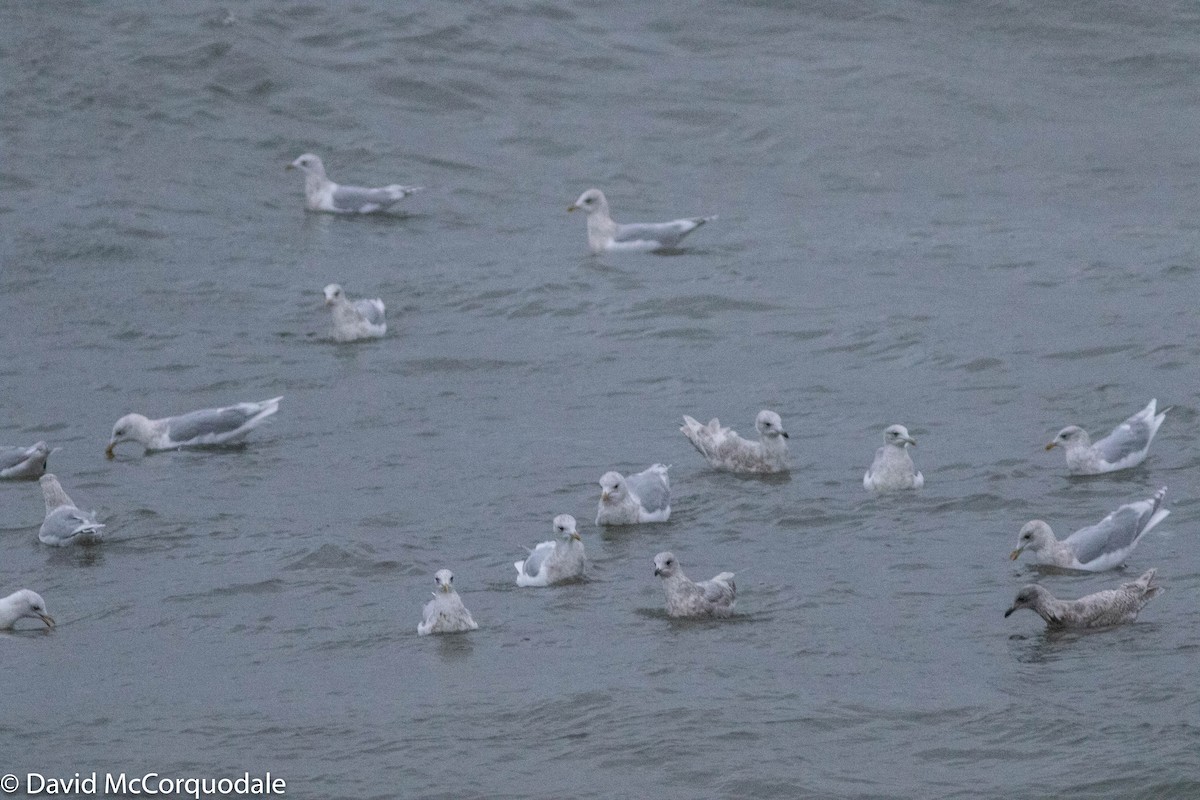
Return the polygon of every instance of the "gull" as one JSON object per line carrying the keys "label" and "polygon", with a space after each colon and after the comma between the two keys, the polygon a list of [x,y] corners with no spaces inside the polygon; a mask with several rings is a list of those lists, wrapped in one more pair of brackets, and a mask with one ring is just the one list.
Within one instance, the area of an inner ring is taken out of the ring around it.
{"label": "gull", "polygon": [[788,471],[788,434],[783,428],[780,416],[771,410],[761,410],[757,416],[755,426],[760,436],[758,443],[741,438],[733,429],[721,427],[718,419],[714,418],[706,425],[702,425],[692,417],[684,415],[684,426],[679,429],[714,469],[745,473],[772,473]]}
{"label": "gull", "polygon": [[736,586],[734,582],[734,573],[724,571],[707,581],[696,583],[687,578],[673,554],[669,552],[662,552],[654,557],[654,574],[662,578],[667,600],[667,614],[672,617],[731,617],[736,601]]}
{"label": "gull", "polygon": [[417,631],[419,635],[461,632],[476,630],[478,627],[452,585],[453,575],[449,569],[441,569],[435,575],[435,582],[438,588],[433,594],[434,599],[428,602],[423,608],[423,621],[418,624]]}
{"label": "gull", "polygon": [[1147,406],[1121,423],[1107,436],[1093,444],[1086,430],[1074,425],[1062,429],[1045,447],[1047,451],[1059,446],[1063,447],[1069,472],[1078,475],[1096,475],[1131,468],[1140,464],[1145,460],[1151,443],[1170,407],[1156,414],[1156,399],[1152,399]]}
{"label": "gull", "polygon": [[923,475],[916,469],[907,449],[907,445],[917,445],[916,440],[910,436],[905,426],[897,424],[886,428],[884,432],[885,445],[877,449],[872,465],[864,475],[863,484],[866,489],[881,492],[921,488],[924,483]]}
{"label": "gull", "polygon": [[286,166],[287,170],[297,168],[305,172],[305,192],[306,206],[309,210],[348,214],[366,214],[386,209],[400,200],[424,187],[406,186],[396,184],[375,188],[340,185],[327,178],[321,158],[313,154],[305,153]]}
{"label": "gull", "polygon": [[21,589],[0,600],[0,629],[6,630],[12,629],[17,621],[23,618],[32,618],[41,620],[48,628],[53,628],[56,624],[54,619],[48,614],[44,600],[39,594],[27,589]]}
{"label": "gull", "polygon": [[381,299],[361,299],[352,301],[347,298],[342,287],[338,284],[329,284],[324,288],[325,304],[332,309],[334,337],[339,341],[346,342],[368,338],[380,338],[386,334],[385,306]]}
{"label": "gull", "polygon": [[39,481],[42,489],[45,506],[45,517],[39,531],[39,540],[45,544],[57,546],[66,546],[77,543],[94,543],[100,540],[100,530],[106,526],[97,522],[95,512],[85,512],[79,509],[63,489],[55,475],[48,473],[41,477]]}
{"label": "gull", "polygon": [[623,224],[617,223],[611,218],[606,197],[600,189],[592,188],[582,193],[575,203],[568,207],[568,212],[582,209],[587,216],[588,241],[591,252],[595,254],[607,251],[651,251],[675,248],[685,236],[700,226],[717,218],[713,216],[680,219],[662,223],[637,223]]}
{"label": "gull", "polygon": [[1162,587],[1150,585],[1157,571],[1151,568],[1135,581],[1123,584],[1119,588],[1105,590],[1074,600],[1059,600],[1043,587],[1037,584],[1026,585],[1019,590],[1012,605],[1005,613],[1005,618],[1020,608],[1029,608],[1042,617],[1050,628],[1094,628],[1107,627],[1134,621],[1143,607],[1163,591]]}
{"label": "gull", "polygon": [[110,441],[105,452],[110,459],[115,457],[114,446],[125,441],[135,441],[143,445],[146,452],[189,447],[226,445],[239,442],[267,418],[278,411],[281,396],[260,402],[245,402],[222,408],[199,410],[176,416],[153,420],[136,413],[125,415],[115,423]]}
{"label": "gull", "polygon": [[48,456],[60,448],[50,449],[44,441],[40,441],[29,447],[0,446],[0,478],[7,479],[34,479],[40,477],[46,470]]}
{"label": "gull", "polygon": [[1080,529],[1061,541],[1056,539],[1050,526],[1042,520],[1033,520],[1025,524],[1019,532],[1017,548],[1011,552],[1010,559],[1015,560],[1027,549],[1034,553],[1039,564],[1071,569],[1098,572],[1119,566],[1134,549],[1142,537],[1170,514],[1169,510],[1161,508],[1167,490],[1164,486],[1150,498],[1123,505],[1096,524]]}
{"label": "gull", "polygon": [[562,514],[554,517],[553,526],[560,539],[539,543],[524,561],[515,562],[517,573],[517,585],[523,587],[542,587],[580,577],[584,574],[585,562],[584,547],[577,529],[576,519],[572,515]]}
{"label": "gull", "polygon": [[666,522],[670,515],[670,490],[668,472],[670,466],[659,463],[653,465],[642,472],[626,477],[615,471],[606,472],[599,481],[602,491],[596,519],[596,525],[623,525],[650,522]]}

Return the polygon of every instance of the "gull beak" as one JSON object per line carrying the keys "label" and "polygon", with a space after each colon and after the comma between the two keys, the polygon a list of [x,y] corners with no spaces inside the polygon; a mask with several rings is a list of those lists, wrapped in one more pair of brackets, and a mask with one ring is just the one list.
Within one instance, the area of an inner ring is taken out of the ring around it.
{"label": "gull beak", "polygon": [[106,448],[105,453],[108,459],[114,459],[115,457],[114,449],[117,442],[110,442]]}
{"label": "gull beak", "polygon": [[1056,441],[1051,441],[1051,442],[1045,445],[1045,450],[1049,451],[1053,449],[1056,445]]}
{"label": "gull beak", "polygon": [[577,205],[573,204],[567,207],[567,212],[573,212],[580,209],[578,208],[581,208]]}
{"label": "gull beak", "polygon": [[443,593],[447,593],[451,590],[451,586],[448,582],[447,584],[439,584],[439,590]]}
{"label": "gull beak", "polygon": [[1023,551],[1024,547],[1019,547],[1011,552],[1009,558],[1014,561],[1017,560]]}
{"label": "gull beak", "polygon": [[602,501],[608,501],[610,497],[610,493],[607,491],[602,491],[601,498]]}
{"label": "gull beak", "polygon": [[1004,617],[1006,618],[1012,614],[1017,609],[1015,605],[1011,607],[1004,613]]}
{"label": "gull beak", "polygon": [[908,437],[904,439],[904,441],[913,446],[917,446],[917,442],[914,438],[910,437]]}
{"label": "gull beak", "polygon": [[781,431],[780,434],[784,439],[790,438],[788,433],[785,431]]}
{"label": "gull beak", "polygon": [[55,627],[56,623],[54,619],[48,615],[39,613],[37,615],[46,625],[48,629],[52,629]]}
{"label": "gull beak", "polygon": [[285,167],[285,171],[295,169],[296,167],[294,163],[288,163]]}
{"label": "gull beak", "polygon": [[571,539],[575,541],[581,541],[581,535],[577,532],[572,532],[570,536]]}
{"label": "gull beak", "polygon": [[661,577],[661,570],[657,568],[656,568],[653,575]]}

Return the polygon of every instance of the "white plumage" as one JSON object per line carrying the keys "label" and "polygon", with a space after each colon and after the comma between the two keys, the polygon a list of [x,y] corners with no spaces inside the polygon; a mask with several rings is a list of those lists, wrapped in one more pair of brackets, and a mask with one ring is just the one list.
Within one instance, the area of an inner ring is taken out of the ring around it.
{"label": "white plumage", "polygon": [[721,427],[718,419],[714,418],[705,426],[693,418],[684,414],[684,424],[680,430],[712,468],[742,473],[776,473],[788,470],[788,434],[783,428],[780,416],[772,411],[762,409],[757,416],[755,425],[760,437],[757,442],[744,439],[732,429]]}
{"label": "white plumage", "polygon": [[617,223],[611,218],[608,203],[602,191],[594,188],[586,190],[567,211],[583,210],[587,215],[587,225],[589,249],[593,254],[608,251],[639,251],[643,252],[676,248],[685,236],[703,224],[716,219],[716,216],[688,218],[661,223],[637,223],[623,224]]}
{"label": "white plumage", "polygon": [[642,472],[626,477],[614,471],[606,472],[599,481],[602,490],[596,521],[596,525],[622,525],[653,522],[667,522],[670,516],[670,490],[668,474],[669,465],[655,464]]}
{"label": "white plumage", "polygon": [[305,174],[305,195],[306,207],[310,210],[346,214],[366,214],[385,210],[400,200],[423,188],[396,184],[374,188],[339,185],[328,178],[321,159],[314,154],[306,153],[293,161],[286,167],[301,169]]}
{"label": "white plumage", "polygon": [[1074,425],[1063,428],[1046,447],[1047,451],[1059,446],[1064,449],[1068,469],[1071,474],[1086,475],[1102,474],[1134,467],[1142,463],[1145,459],[1152,441],[1170,408],[1156,413],[1156,399],[1152,399],[1147,406],[1121,423],[1107,436],[1093,444],[1086,430]]}
{"label": "white plumage", "polygon": [[475,630],[479,627],[472,618],[452,584],[453,574],[449,569],[441,569],[435,575],[435,582],[438,588],[433,594],[433,599],[423,607],[423,621],[418,624],[417,631],[419,635],[462,632]]}
{"label": "white plumage", "polygon": [[64,490],[54,474],[47,473],[40,478],[39,482],[42,489],[45,506],[45,518],[39,530],[39,540],[45,544],[56,546],[67,546],[79,543],[93,543],[100,540],[100,532],[106,525],[97,522],[96,512],[85,512],[78,508]]}
{"label": "white plumage", "polygon": [[872,465],[864,475],[863,484],[866,489],[878,492],[886,492],[921,488],[924,483],[923,475],[917,470],[906,448],[910,445],[916,446],[916,440],[910,436],[904,425],[893,425],[884,430],[885,445],[877,449]]}
{"label": "white plumage", "polygon": [[51,629],[56,626],[55,620],[48,614],[44,600],[39,594],[27,589],[21,589],[0,600],[0,629],[7,630],[13,628],[15,623],[22,618],[38,619]]}
{"label": "white plumage", "polygon": [[523,587],[543,587],[581,577],[585,568],[585,553],[575,518],[571,515],[563,514],[555,517],[552,524],[559,539],[539,543],[525,560],[514,562],[517,573],[517,585]]}
{"label": "white plumage", "polygon": [[346,296],[342,287],[337,284],[329,284],[324,289],[325,303],[332,313],[334,339],[345,342],[369,338],[381,338],[387,333],[384,302],[379,298],[351,300]]}
{"label": "white plumage", "polygon": [[239,442],[266,419],[278,411],[281,396],[259,402],[245,402],[222,408],[200,410],[177,416],[151,420],[140,414],[127,414],[116,422],[105,454],[113,459],[115,445],[125,441],[137,441],[148,451],[205,446],[220,446]]}

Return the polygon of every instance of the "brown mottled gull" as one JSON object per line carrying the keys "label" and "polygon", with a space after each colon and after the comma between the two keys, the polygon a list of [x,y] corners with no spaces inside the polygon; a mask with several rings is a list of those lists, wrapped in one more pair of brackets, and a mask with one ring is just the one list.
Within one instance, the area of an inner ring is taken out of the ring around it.
{"label": "brown mottled gull", "polygon": [[420,635],[474,631],[479,628],[452,585],[453,575],[449,569],[441,569],[435,575],[435,582],[438,588],[433,594],[433,599],[423,607],[423,621],[418,624],[417,630]]}
{"label": "brown mottled gull", "polygon": [[1029,608],[1043,618],[1050,628],[1095,628],[1106,627],[1134,621],[1143,607],[1164,590],[1151,584],[1156,573],[1156,569],[1150,569],[1133,582],[1126,583],[1115,589],[1104,590],[1075,600],[1059,600],[1043,587],[1037,584],[1026,585],[1019,590],[1012,605],[1005,613],[1005,618],[1020,608]]}

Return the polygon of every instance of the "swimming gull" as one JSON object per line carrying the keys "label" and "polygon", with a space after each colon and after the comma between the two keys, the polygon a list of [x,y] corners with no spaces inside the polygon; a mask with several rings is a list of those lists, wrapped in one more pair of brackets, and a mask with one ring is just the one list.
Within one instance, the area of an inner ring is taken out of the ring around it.
{"label": "swimming gull", "polygon": [[567,513],[554,517],[553,527],[560,539],[539,543],[525,560],[515,562],[517,573],[517,585],[523,587],[543,587],[580,577],[584,574],[585,562],[584,547],[577,529],[576,519]]}
{"label": "swimming gull", "polygon": [[50,449],[44,441],[40,441],[29,447],[0,446],[0,478],[7,479],[35,479],[41,476],[46,470],[48,456],[60,448]]}
{"label": "swimming gull", "polygon": [[905,426],[897,424],[886,428],[884,432],[885,445],[877,449],[872,465],[864,475],[863,486],[869,490],[880,492],[922,488],[924,482],[923,475],[917,470],[906,448],[910,445],[916,446],[916,440],[910,436]]}
{"label": "swimming gull", "polygon": [[95,512],[84,512],[78,508],[64,490],[54,474],[48,473],[39,478],[45,505],[45,517],[39,531],[39,540],[45,544],[56,546],[66,546],[78,543],[94,543],[99,541],[104,524],[98,523]]}
{"label": "swimming gull", "polygon": [[1121,423],[1107,436],[1093,444],[1086,430],[1074,425],[1062,429],[1044,449],[1050,450],[1058,446],[1063,447],[1069,472],[1078,475],[1096,475],[1135,467],[1145,460],[1151,443],[1170,407],[1156,414],[1156,399],[1152,399],[1147,406]]}
{"label": "swimming gull", "polygon": [[721,427],[718,419],[714,418],[706,425],[702,425],[692,417],[684,415],[684,426],[679,429],[711,466],[717,469],[743,473],[776,473],[788,470],[788,434],[783,428],[780,416],[771,410],[761,410],[757,416],[755,424],[761,439],[755,442],[744,439],[731,429]]}
{"label": "swimming gull", "polygon": [[1015,560],[1027,549],[1033,552],[1039,564],[1071,569],[1098,572],[1119,566],[1134,549],[1142,537],[1170,514],[1169,510],[1161,508],[1167,490],[1164,486],[1150,498],[1123,505],[1096,524],[1076,531],[1062,541],[1058,541],[1049,525],[1041,520],[1033,520],[1025,524],[1019,532],[1017,548],[1010,553],[1010,559]]}
{"label": "swimming gull", "polygon": [[363,214],[384,210],[409,195],[424,188],[416,186],[392,185],[375,188],[340,185],[327,178],[321,158],[313,154],[305,153],[287,165],[286,169],[299,168],[305,173],[305,190],[306,206],[309,210],[348,214],[358,213]]}
{"label": "swimming gull", "polygon": [[452,585],[453,575],[449,569],[441,569],[435,575],[435,582],[438,588],[433,594],[434,599],[428,602],[423,608],[423,621],[418,624],[417,631],[420,635],[461,632],[474,630],[478,627]]}
{"label": "swimming gull", "polygon": [[587,216],[588,242],[592,254],[607,251],[651,251],[675,248],[685,236],[700,226],[717,218],[713,216],[680,219],[663,223],[638,223],[624,224],[616,223],[611,217],[606,197],[600,189],[592,188],[585,191],[567,210],[572,211],[583,209]]}
{"label": "swimming gull", "polygon": [[1135,581],[1123,584],[1119,588],[1105,590],[1074,600],[1059,600],[1043,587],[1037,584],[1026,585],[1019,590],[1012,605],[1005,613],[1005,618],[1020,608],[1029,608],[1042,617],[1050,628],[1095,628],[1106,627],[1134,621],[1143,607],[1152,599],[1163,591],[1162,587],[1150,585],[1157,571],[1151,568]]}
{"label": "swimming gull", "polygon": [[599,481],[602,491],[596,519],[596,525],[622,525],[653,522],[666,522],[670,515],[670,490],[668,474],[669,465],[658,463],[639,473],[625,477],[614,471],[606,472]]}
{"label": "swimming gull", "polygon": [[324,288],[325,304],[332,309],[334,337],[339,341],[346,342],[362,339],[383,337],[386,333],[385,306],[381,299],[360,299],[352,301],[347,298],[342,287],[338,284],[329,284]]}
{"label": "swimming gull", "polygon": [[49,629],[56,626],[55,620],[48,614],[44,600],[39,594],[27,589],[21,589],[0,600],[0,629],[6,630],[12,629],[17,621],[23,618],[40,619]]}
{"label": "swimming gull", "polygon": [[218,446],[239,442],[268,417],[276,413],[282,396],[259,402],[245,402],[223,408],[199,410],[176,416],[153,420],[136,413],[123,416],[114,426],[111,438],[105,454],[113,459],[115,445],[125,441],[137,441],[148,451],[204,446]]}
{"label": "swimming gull", "polygon": [[662,578],[667,600],[667,614],[672,617],[731,617],[736,601],[736,586],[734,582],[734,573],[724,571],[707,581],[696,583],[687,578],[676,558],[669,552],[662,552],[654,557],[654,574]]}

